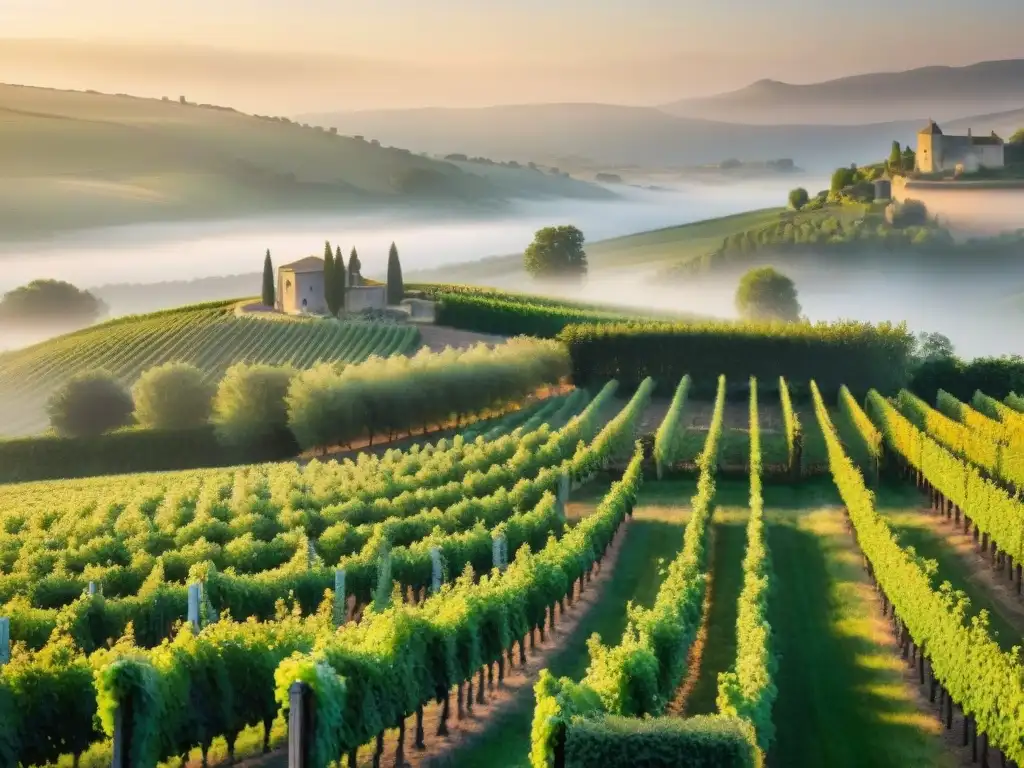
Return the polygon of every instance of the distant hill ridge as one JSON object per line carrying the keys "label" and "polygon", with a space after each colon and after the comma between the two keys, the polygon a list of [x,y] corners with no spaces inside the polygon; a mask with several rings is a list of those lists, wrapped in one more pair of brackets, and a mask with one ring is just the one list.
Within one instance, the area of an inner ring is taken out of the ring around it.
{"label": "distant hill ridge", "polygon": [[372,136],[342,136],[329,129],[306,126],[287,118],[248,115],[230,108],[183,101],[0,84],[0,230],[6,238],[31,237],[80,228],[157,221],[243,216],[268,211],[329,211],[343,208],[421,205],[471,206],[523,197],[615,197],[611,192],[586,182],[523,169],[464,166],[418,155],[403,147],[383,145]]}
{"label": "distant hill ridge", "polygon": [[940,120],[948,120],[985,112],[999,112],[1024,106],[1024,58],[981,62],[965,66],[926,66],[903,71],[867,73],[807,84],[793,84],[771,79],[761,79],[743,88],[707,97],[680,100],[661,106],[662,110],[676,116],[761,124],[788,122],[829,123],[868,123],[876,119],[901,120],[925,115]]}

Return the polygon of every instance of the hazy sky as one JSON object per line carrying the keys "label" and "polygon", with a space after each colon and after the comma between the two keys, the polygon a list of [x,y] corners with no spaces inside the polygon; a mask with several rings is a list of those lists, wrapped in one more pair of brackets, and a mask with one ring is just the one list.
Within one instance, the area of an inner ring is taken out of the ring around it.
{"label": "hazy sky", "polygon": [[787,0],[337,0],[0,0],[0,80],[158,95],[175,86],[199,99],[220,99],[250,110],[492,104],[531,101],[600,101],[651,104],[738,87],[764,77],[804,83],[858,72],[1024,57],[1024,0],[859,0],[854,3]]}

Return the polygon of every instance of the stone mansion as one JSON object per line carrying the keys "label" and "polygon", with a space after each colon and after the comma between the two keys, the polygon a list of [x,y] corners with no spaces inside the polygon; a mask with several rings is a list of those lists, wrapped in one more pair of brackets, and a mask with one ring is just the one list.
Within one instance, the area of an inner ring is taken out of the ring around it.
{"label": "stone mansion", "polygon": [[[281,266],[278,270],[276,297],[276,309],[287,314],[329,314],[325,296],[324,271],[324,259],[312,256]],[[359,274],[351,276],[353,283],[346,287],[345,311],[353,313],[365,310],[383,309],[387,306],[386,287],[382,285],[365,285]]]}
{"label": "stone mansion", "polygon": [[969,129],[966,136],[948,135],[943,133],[939,126],[933,121],[929,121],[928,125],[917,133],[916,170],[922,173],[936,173],[952,171],[974,172],[982,168],[1003,168],[1006,164],[1005,152],[1006,146],[1004,140],[994,132],[987,136],[973,136]]}

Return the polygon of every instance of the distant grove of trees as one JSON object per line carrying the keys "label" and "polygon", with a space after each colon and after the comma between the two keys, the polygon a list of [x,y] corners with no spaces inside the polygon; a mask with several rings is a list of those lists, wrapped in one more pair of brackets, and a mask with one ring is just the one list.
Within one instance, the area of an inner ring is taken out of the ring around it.
{"label": "distant grove of trees", "polygon": [[789,158],[781,158],[764,161],[742,161],[737,158],[728,158],[717,163],[720,170],[736,170],[742,168],[764,168],[770,170],[781,172],[790,172],[796,170],[795,162]]}
{"label": "distant grove of trees", "polygon": [[0,300],[0,322],[40,324],[89,324],[107,313],[107,306],[88,291],[82,290],[67,282],[49,279],[39,279],[6,293]]}
{"label": "distant grove of trees", "polygon": [[[667,274],[682,276],[711,271],[720,267],[744,263],[759,254],[819,254],[837,252],[858,253],[899,251],[945,253],[1012,253],[1024,246],[1024,230],[999,236],[972,240],[959,244],[955,242],[950,232],[930,217],[925,206],[916,200],[890,204],[884,216],[876,212],[859,218],[845,218],[840,214],[832,215],[824,211],[807,214],[791,212],[783,214],[774,222],[758,227],[734,233],[724,238],[720,246],[700,257],[672,267]],[[799,189],[791,191],[791,208],[793,198],[802,199]]]}
{"label": "distant grove of trees", "polygon": [[[475,163],[489,166],[504,167],[514,169],[527,169],[543,173],[543,169],[536,163],[531,161],[524,164],[514,160],[508,161],[497,161],[486,157],[478,156],[470,156],[464,153],[452,153],[444,156],[444,160],[452,162],[462,162]],[[548,168],[548,172],[552,175],[568,177],[569,173],[552,166]]]}

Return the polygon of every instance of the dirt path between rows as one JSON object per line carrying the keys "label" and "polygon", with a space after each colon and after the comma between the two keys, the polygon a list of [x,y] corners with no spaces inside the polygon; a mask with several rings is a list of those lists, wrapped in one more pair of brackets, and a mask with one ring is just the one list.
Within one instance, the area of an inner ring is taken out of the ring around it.
{"label": "dirt path between rows", "polygon": [[677,690],[675,696],[666,709],[666,714],[682,718],[686,718],[686,711],[689,700],[701,676],[703,655],[707,643],[712,605],[714,600],[714,549],[716,534],[714,526],[709,520],[705,550],[708,564],[707,577],[700,624],[698,631],[689,653],[687,663],[687,675]]}
{"label": "dirt path between rows", "polygon": [[[523,698],[533,698],[533,685],[551,657],[558,652],[598,601],[614,570],[622,544],[626,537],[631,519],[627,518],[617,531],[599,571],[571,607],[567,605],[564,620],[560,615],[554,631],[548,630],[543,644],[538,639],[535,651],[527,653],[527,664],[506,670],[504,684],[499,687],[496,679],[493,689],[488,689],[485,704],[474,704],[472,714],[467,713],[461,721],[456,718],[455,697],[453,693],[447,738],[435,736],[441,713],[441,705],[431,704],[424,710],[425,751],[412,749],[415,721],[412,717],[406,725],[405,763],[412,768],[448,765],[452,755],[461,749],[470,747],[479,740],[486,739],[491,718],[498,718],[504,712],[521,703]],[[397,731],[389,731],[385,739],[384,764],[392,765],[397,741]],[[372,750],[364,747],[360,752],[359,766],[372,766]]]}

